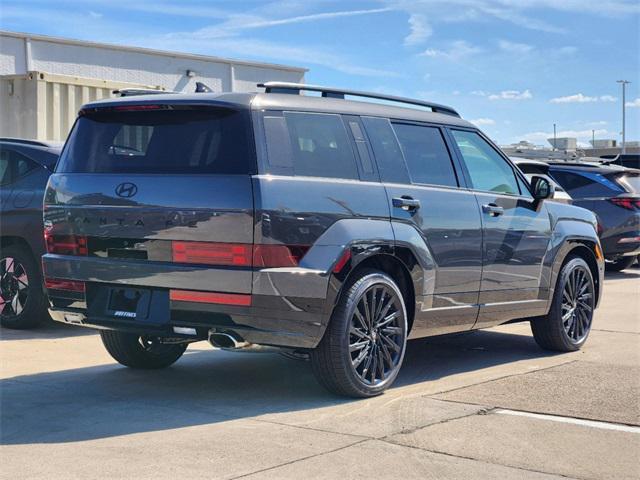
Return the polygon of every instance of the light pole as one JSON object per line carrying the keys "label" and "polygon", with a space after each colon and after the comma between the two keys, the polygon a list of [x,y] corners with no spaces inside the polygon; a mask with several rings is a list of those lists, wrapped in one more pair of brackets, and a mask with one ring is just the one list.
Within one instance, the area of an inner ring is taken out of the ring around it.
{"label": "light pole", "polygon": [[625,123],[626,121],[625,117],[626,89],[626,85],[632,82],[625,80],[618,80],[617,83],[620,83],[622,87],[622,154],[626,154],[626,127]]}
{"label": "light pole", "polygon": [[595,131],[596,130],[592,129],[592,149],[595,148]]}
{"label": "light pole", "polygon": [[557,147],[556,130],[556,123],[554,123],[553,126],[554,133],[553,136],[554,140],[553,145],[553,151],[556,151]]}

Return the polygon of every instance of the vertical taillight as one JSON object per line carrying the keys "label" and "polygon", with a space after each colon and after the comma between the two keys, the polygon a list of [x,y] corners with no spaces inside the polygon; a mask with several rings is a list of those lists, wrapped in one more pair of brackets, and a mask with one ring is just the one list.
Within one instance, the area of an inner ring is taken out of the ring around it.
{"label": "vertical taillight", "polygon": [[74,235],[63,235],[51,234],[45,230],[45,241],[48,254],[49,253],[64,255],[87,256],[88,254],[87,240],[86,236]]}

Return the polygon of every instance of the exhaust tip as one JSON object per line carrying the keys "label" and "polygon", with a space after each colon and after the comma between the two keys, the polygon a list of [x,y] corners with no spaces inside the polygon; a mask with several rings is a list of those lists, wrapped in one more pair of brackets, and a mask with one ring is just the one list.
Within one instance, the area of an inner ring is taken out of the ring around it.
{"label": "exhaust tip", "polygon": [[231,333],[217,332],[210,332],[208,338],[210,344],[214,347],[224,349],[239,349],[244,347],[248,345],[245,341]]}

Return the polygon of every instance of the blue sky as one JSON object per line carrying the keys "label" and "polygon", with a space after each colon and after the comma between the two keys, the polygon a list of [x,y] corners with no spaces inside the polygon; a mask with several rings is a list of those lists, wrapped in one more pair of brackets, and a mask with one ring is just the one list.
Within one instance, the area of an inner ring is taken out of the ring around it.
{"label": "blue sky", "polygon": [[523,139],[543,144],[557,123],[559,136],[576,136],[586,145],[593,129],[597,138],[621,138],[621,90],[616,80],[624,78],[633,82],[627,89],[627,139],[640,140],[640,2],[636,0],[453,0],[304,1],[300,0],[266,1],[134,0],[126,3],[103,0],[0,0],[0,25],[2,29],[121,44],[289,64],[310,68],[306,82],[377,91],[426,99],[454,106],[466,118],[475,122],[501,145]]}

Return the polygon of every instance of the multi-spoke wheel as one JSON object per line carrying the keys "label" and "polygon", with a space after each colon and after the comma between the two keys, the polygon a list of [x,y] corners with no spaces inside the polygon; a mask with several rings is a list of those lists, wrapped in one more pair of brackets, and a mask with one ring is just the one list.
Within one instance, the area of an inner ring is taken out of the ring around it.
{"label": "multi-spoke wheel", "polygon": [[565,264],[560,272],[549,313],[545,316],[532,320],[531,325],[535,340],[542,348],[558,351],[574,351],[579,349],[585,342],[589,334],[592,324],[595,305],[595,291],[593,278],[588,264],[581,257],[572,257]]}
{"label": "multi-spoke wheel", "polygon": [[313,370],[321,383],[330,390],[338,394],[359,397],[367,397],[382,393],[396,378],[401,366],[406,346],[407,330],[407,314],[402,293],[393,280],[386,274],[372,270],[364,270],[346,290],[335,309],[324,337],[319,346],[311,352]]}
{"label": "multi-spoke wheel", "polygon": [[187,343],[163,343],[162,339],[157,337],[146,336],[116,331],[104,330],[100,332],[102,341],[109,354],[117,361],[123,365],[133,368],[144,369],[154,369],[165,368],[177,361],[183,354],[187,347]]}
{"label": "multi-spoke wheel", "polygon": [[47,316],[44,306],[44,295],[40,283],[40,276],[34,260],[26,249],[15,246],[9,246],[2,249],[0,253],[0,322],[3,326],[11,328],[27,328],[35,326]]}
{"label": "multi-spoke wheel", "polygon": [[0,259],[0,315],[5,316],[16,316],[21,314],[25,307],[29,291],[29,280],[24,266],[17,260],[13,257],[5,257]]}

